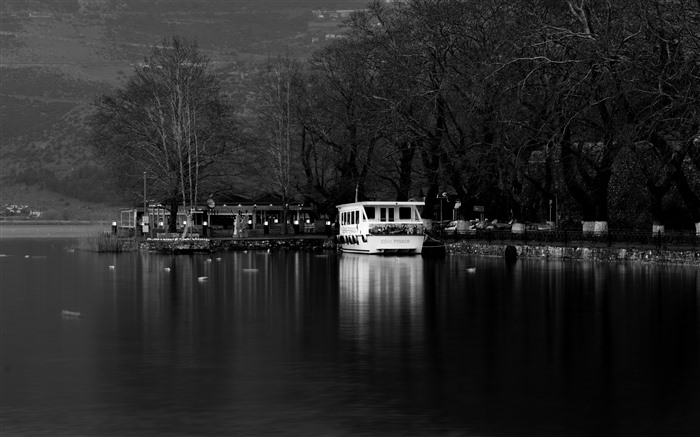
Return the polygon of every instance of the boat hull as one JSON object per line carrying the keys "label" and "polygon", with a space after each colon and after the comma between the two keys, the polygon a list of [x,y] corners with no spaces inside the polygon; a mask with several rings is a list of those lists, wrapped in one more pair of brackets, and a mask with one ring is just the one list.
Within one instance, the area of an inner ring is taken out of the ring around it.
{"label": "boat hull", "polygon": [[343,252],[366,254],[420,254],[422,251],[424,235],[366,235],[362,236],[358,235],[341,235],[339,238],[339,245]]}

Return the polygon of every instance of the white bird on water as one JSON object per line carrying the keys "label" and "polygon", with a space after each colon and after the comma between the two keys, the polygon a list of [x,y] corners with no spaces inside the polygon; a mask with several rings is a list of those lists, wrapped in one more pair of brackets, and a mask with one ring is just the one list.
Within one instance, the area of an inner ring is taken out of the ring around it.
{"label": "white bird on water", "polygon": [[206,282],[208,279],[208,277],[206,276],[200,276],[202,277],[198,277],[198,281],[202,282]]}
{"label": "white bird on water", "polygon": [[164,271],[169,272],[171,271],[171,268],[167,267],[166,268],[165,266]]}
{"label": "white bird on water", "polygon": [[467,267],[467,272],[472,273],[476,272],[476,268],[474,267],[469,267],[468,269]]}
{"label": "white bird on water", "polygon": [[109,265],[109,269],[112,270],[116,269],[115,268],[115,266],[113,265]]}

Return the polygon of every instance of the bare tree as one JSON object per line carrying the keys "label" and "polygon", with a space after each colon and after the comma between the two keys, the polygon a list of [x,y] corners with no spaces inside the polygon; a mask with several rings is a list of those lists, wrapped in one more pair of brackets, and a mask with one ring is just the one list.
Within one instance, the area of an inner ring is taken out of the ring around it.
{"label": "bare tree", "polygon": [[613,171],[632,148],[644,141],[660,151],[652,155],[667,160],[657,167],[669,169],[654,196],[662,196],[671,180],[694,217],[700,204],[697,193],[698,143],[698,37],[699,33],[697,0],[618,1],[586,0],[508,2],[504,0],[469,2],[453,0],[411,0],[393,3],[374,1],[363,14],[355,14],[347,23],[349,39],[316,53],[314,85],[304,114],[313,150],[331,154],[348,192],[371,175],[404,194],[418,162],[426,192],[425,218],[430,220],[437,195],[446,187],[453,188],[465,208],[479,199],[500,212],[512,208],[515,217],[539,221],[556,198],[573,207],[570,217],[590,222],[609,220],[611,197],[621,193]]}
{"label": "bare tree", "polygon": [[[678,1],[660,0],[639,5],[634,12],[640,24],[640,44],[643,48],[630,61],[636,73],[635,81],[640,103],[634,121],[634,130],[637,142],[652,147],[657,166],[666,169],[662,188],[672,180],[695,223],[700,223],[700,185],[697,181],[700,161],[700,71],[700,4],[686,0]],[[660,193],[650,185],[649,190],[652,195]]]}
{"label": "bare tree", "polygon": [[[366,181],[375,155],[376,145],[383,135],[380,131],[381,125],[375,116],[377,102],[366,97],[376,89],[376,77],[372,71],[372,66],[368,59],[371,48],[366,42],[349,39],[338,41],[316,53],[311,61],[310,75],[308,80],[310,84],[306,91],[306,101],[303,113],[305,131],[310,137],[307,144],[328,149],[326,156],[334,168],[328,170],[335,172],[332,186],[325,186],[325,196],[337,203],[352,201],[357,191],[359,198],[364,198]],[[300,190],[309,189],[314,190],[315,182],[308,166],[305,169],[307,178],[305,187],[300,185]],[[308,193],[312,198],[315,193]],[[312,164],[307,161],[305,165]]]}
{"label": "bare tree", "polygon": [[191,213],[204,189],[207,195],[223,182],[231,167],[236,132],[231,103],[222,91],[217,77],[210,71],[208,59],[199,51],[196,43],[173,37],[152,48],[151,55],[135,68],[134,74],[124,86],[113,94],[101,96],[95,103],[96,111],[92,119],[93,143],[126,191],[138,192],[142,173],[148,181],[148,197],[158,197],[167,203],[171,216],[169,231],[175,232],[178,205],[182,205],[187,218],[184,236],[191,222]]}
{"label": "bare tree", "polygon": [[486,5],[446,0],[413,0],[392,6],[376,2],[369,8],[371,20],[355,21],[355,34],[372,42],[381,54],[381,60],[377,64],[385,85],[381,97],[387,106],[401,118],[401,125],[395,124],[411,142],[396,143],[397,156],[408,158],[415,154],[421,158],[423,180],[427,186],[423,217],[431,221],[438,195],[448,186],[453,187],[465,210],[492,188],[497,175],[498,151],[498,87],[490,73],[493,68],[488,62],[502,38],[504,31],[498,11],[503,2],[486,2]]}
{"label": "bare tree", "polygon": [[288,55],[268,60],[264,73],[258,82],[257,109],[260,138],[264,143],[259,149],[260,162],[264,167],[264,183],[269,181],[272,185],[272,191],[281,196],[282,202],[285,206],[283,221],[286,233],[288,206],[293,195],[292,190],[295,175],[298,171],[297,158],[300,152],[298,144],[302,130],[298,121],[299,89],[302,72],[300,62]]}

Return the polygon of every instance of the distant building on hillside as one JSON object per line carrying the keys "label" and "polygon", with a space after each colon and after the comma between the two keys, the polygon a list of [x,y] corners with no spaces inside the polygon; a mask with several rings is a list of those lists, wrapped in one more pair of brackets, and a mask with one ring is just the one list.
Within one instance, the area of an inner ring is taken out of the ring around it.
{"label": "distant building on hillside", "polygon": [[37,210],[32,209],[29,205],[19,204],[5,204],[4,208],[0,212],[0,216],[6,217],[25,218],[36,218],[41,216],[42,212]]}
{"label": "distant building on hillside", "polygon": [[312,12],[317,19],[325,19],[332,20],[343,19],[348,17],[354,12],[363,11],[365,9],[350,9],[348,10],[313,10]]}

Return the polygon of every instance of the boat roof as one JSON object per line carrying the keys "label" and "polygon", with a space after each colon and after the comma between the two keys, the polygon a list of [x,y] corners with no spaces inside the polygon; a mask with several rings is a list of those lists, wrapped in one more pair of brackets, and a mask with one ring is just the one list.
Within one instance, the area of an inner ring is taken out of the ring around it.
{"label": "boat roof", "polygon": [[338,209],[346,209],[361,206],[423,206],[425,202],[419,201],[363,201],[359,202],[356,202],[338,205],[337,206]]}

